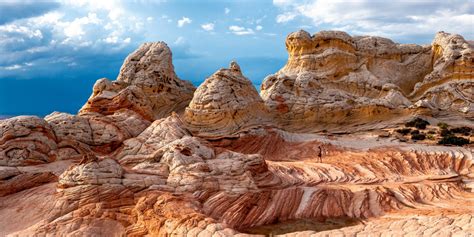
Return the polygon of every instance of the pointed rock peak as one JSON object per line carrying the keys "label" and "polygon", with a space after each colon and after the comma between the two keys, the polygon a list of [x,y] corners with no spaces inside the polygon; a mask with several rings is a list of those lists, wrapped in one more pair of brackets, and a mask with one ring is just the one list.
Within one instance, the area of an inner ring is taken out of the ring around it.
{"label": "pointed rock peak", "polygon": [[174,71],[174,67],[172,63],[172,52],[165,42],[151,42],[145,43],[127,57],[122,66],[117,80],[127,82],[132,84],[145,85],[161,83],[168,80],[178,80],[178,79]]}
{"label": "pointed rock peak", "polygon": [[152,43],[144,43],[127,57],[122,66],[117,80],[112,82],[106,79],[99,80],[94,86],[93,94],[81,110],[81,113],[96,112],[106,115],[114,114],[114,112],[124,108],[135,111],[149,121],[169,116],[172,111],[179,111],[183,110],[192,98],[195,87],[189,82],[179,79],[176,74],[172,62],[172,52],[165,42],[154,42]]}
{"label": "pointed rock peak", "polygon": [[233,59],[233,61],[231,61],[229,68],[232,72],[236,72],[240,74],[242,74],[240,67],[237,63],[237,61],[236,63]]}

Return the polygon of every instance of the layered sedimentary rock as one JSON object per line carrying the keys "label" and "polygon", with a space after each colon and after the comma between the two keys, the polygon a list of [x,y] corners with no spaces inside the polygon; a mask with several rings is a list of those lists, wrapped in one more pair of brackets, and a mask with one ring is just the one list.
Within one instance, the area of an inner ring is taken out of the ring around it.
{"label": "layered sedimentary rock", "polygon": [[474,118],[474,84],[473,80],[474,76],[474,46],[465,40],[461,35],[438,32],[432,44],[432,61],[433,69],[423,80],[417,83],[411,95],[416,101],[414,106],[423,107],[427,107],[431,109],[453,110],[463,113],[467,117]]}
{"label": "layered sedimentary rock", "polygon": [[346,124],[363,123],[415,113],[412,108],[426,107],[435,112],[439,109],[460,112],[465,116],[472,114],[472,88],[473,82],[472,67],[472,58],[473,46],[469,44],[459,35],[452,35],[442,32],[438,33],[431,46],[397,44],[386,38],[367,36],[352,37],[344,32],[334,31],[321,31],[312,36],[303,30],[289,35],[285,41],[289,56],[287,64],[277,73],[266,78],[261,87],[261,94],[266,104],[276,115],[281,125],[301,131],[306,125],[318,122],[324,124]]}
{"label": "layered sedimentary rock", "polygon": [[150,125],[150,122],[132,110],[120,110],[110,115],[104,116],[100,114],[73,115],[65,113],[61,113],[55,112],[45,117],[45,119],[52,127],[56,135],[59,145],[58,153],[63,157],[75,155],[82,155],[88,152],[94,152],[100,154],[106,154],[111,152],[120,147],[123,141],[131,137],[135,137]]}
{"label": "layered sedimentary rock", "polygon": [[54,152],[57,148],[57,140],[54,132],[49,124],[41,118],[30,116],[20,116],[0,121],[0,165],[9,166],[18,166],[36,164],[48,163],[56,159]]}
{"label": "layered sedimentary rock", "polygon": [[290,55],[287,65],[276,74],[268,77],[262,86],[262,98],[234,61],[228,69],[219,69],[198,88],[191,99],[193,88],[174,74],[170,51],[164,43],[145,44],[127,58],[116,81],[99,80],[94,87],[94,93],[78,115],[55,112],[45,117],[23,116],[0,121],[0,236],[245,236],[249,234],[302,236],[365,235],[381,236],[390,235],[469,236],[474,230],[474,162],[472,145],[457,147],[402,143],[390,138],[354,134],[341,136],[301,132],[319,127],[332,131],[337,130],[351,131],[347,125],[364,128],[360,123],[428,110],[435,116],[438,109],[469,117],[472,104],[472,48],[459,36],[439,32],[432,46],[400,45],[379,37],[352,37],[343,32],[320,32],[313,36],[301,31],[288,35],[287,46]]}
{"label": "layered sedimentary rock", "polygon": [[184,117],[185,121],[192,132],[201,136],[220,136],[231,135],[249,128],[268,123],[268,113],[263,101],[250,81],[243,75],[239,65],[232,61],[228,69],[221,69],[205,80],[197,89],[192,100],[186,110]]}
{"label": "layered sedimentary rock", "polygon": [[[348,148],[336,141],[329,145],[324,141],[275,130],[277,135],[273,136],[281,147],[293,147],[280,155],[291,157],[289,161],[271,161],[271,146],[265,147],[256,154],[247,155],[237,152],[240,148],[230,151],[220,146],[214,146],[184,133],[164,144],[155,143],[160,149],[142,150],[141,158],[131,162],[133,155],[124,156],[130,160],[122,164],[109,158],[77,164],[64,171],[59,177],[57,198],[50,218],[16,234],[38,233],[60,235],[65,233],[111,235],[127,234],[132,236],[173,234],[194,236],[199,234],[209,236],[218,233],[228,237],[239,232],[251,232],[257,227],[290,221],[312,219],[322,221],[329,219],[343,219],[370,220],[375,218],[377,223],[392,223],[385,216],[399,216],[408,211],[422,216],[415,219],[408,218],[402,222],[414,223],[414,232],[425,225],[423,213],[434,208],[434,213],[449,212],[452,219],[472,218],[465,206],[472,206],[474,197],[463,185],[463,179],[469,179],[474,170],[472,152],[463,148],[451,149],[441,147],[425,148],[412,145],[403,149],[365,144],[372,149],[365,151],[355,147]],[[167,134],[166,129],[182,125],[176,118],[161,121],[162,126],[155,125],[155,133]],[[469,223],[461,222],[456,230],[462,235],[470,232]],[[357,226],[342,230],[348,233],[370,230],[376,226],[361,228]],[[321,148],[325,150],[323,159],[318,158],[317,152],[307,152]],[[156,146],[139,139],[140,146]],[[152,130],[143,132],[156,138]],[[162,164],[158,170],[154,164]],[[108,232],[97,232],[98,228]],[[157,131],[159,126],[165,131]]]}
{"label": "layered sedimentary rock", "polygon": [[185,108],[191,99],[195,88],[191,83],[179,79],[175,73],[172,61],[172,55],[170,50],[164,42],[159,42],[155,43],[146,43],[142,45],[134,52],[127,57],[121,69],[117,80],[111,81],[105,78],[98,80],[94,86],[93,92],[87,103],[81,109],[80,114],[85,114],[89,112],[94,112],[106,115],[112,114],[121,109],[129,109],[134,111],[149,120],[155,120],[169,115],[172,111],[179,112]]}

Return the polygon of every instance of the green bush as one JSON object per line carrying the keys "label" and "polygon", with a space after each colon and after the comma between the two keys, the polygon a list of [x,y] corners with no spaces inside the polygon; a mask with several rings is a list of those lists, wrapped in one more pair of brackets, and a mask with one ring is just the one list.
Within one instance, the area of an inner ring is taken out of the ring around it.
{"label": "green bush", "polygon": [[405,135],[409,134],[411,131],[411,129],[409,128],[402,128],[404,129],[399,129],[395,130],[396,132],[400,134]]}
{"label": "green bush", "polygon": [[405,122],[405,127],[415,127],[419,129],[425,129],[427,125],[429,125],[431,124],[427,121],[420,118],[416,118],[412,120],[406,123]]}
{"label": "green bush", "polygon": [[440,141],[439,139],[438,144],[445,145],[455,145],[460,146],[465,145],[470,143],[470,140],[461,137],[451,136],[445,136],[447,137],[443,137]]}
{"label": "green bush", "polygon": [[448,124],[443,122],[440,122],[436,125],[440,128],[443,129],[447,129],[448,128]]}

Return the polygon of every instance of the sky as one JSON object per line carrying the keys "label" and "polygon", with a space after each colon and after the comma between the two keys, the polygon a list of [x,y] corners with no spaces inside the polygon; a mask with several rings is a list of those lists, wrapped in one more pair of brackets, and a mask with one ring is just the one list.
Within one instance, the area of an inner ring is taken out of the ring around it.
{"label": "sky", "polygon": [[441,31],[461,34],[467,39],[474,39],[474,0],[417,1],[413,0],[395,1],[359,0],[355,1],[321,0],[240,0],[236,1],[198,0],[158,0],[154,1],[136,0],[120,1],[106,0],[20,1],[0,0],[0,115],[19,115],[23,114],[43,116],[55,111],[76,113],[91,94],[94,82],[100,78],[115,79],[126,56],[144,42],[165,41],[171,48],[176,72],[181,79],[189,80],[197,86],[218,69],[227,66],[232,59],[240,64],[244,74],[258,86],[267,75],[277,72],[286,63],[285,37],[291,32],[303,29],[313,34],[321,30],[343,30],[352,35],[374,35],[386,37],[400,43],[430,44],[436,32]]}

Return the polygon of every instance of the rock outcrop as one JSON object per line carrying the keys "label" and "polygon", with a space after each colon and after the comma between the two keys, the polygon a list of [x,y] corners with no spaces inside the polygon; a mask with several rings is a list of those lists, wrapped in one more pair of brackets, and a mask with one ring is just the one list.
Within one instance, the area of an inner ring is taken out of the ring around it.
{"label": "rock outcrop", "polygon": [[56,158],[54,152],[57,148],[57,139],[50,125],[41,118],[30,116],[20,116],[0,121],[0,165],[7,166],[22,166],[27,165],[48,163],[54,161]]}
{"label": "rock outcrop", "polygon": [[172,63],[172,55],[170,50],[164,42],[158,42],[156,43],[146,43],[142,45],[134,52],[128,56],[123,65],[116,81],[111,81],[105,78],[98,80],[94,86],[93,92],[87,103],[84,105],[79,114],[85,114],[91,112],[99,113],[105,115],[110,115],[121,109],[129,109],[134,111],[150,121],[168,116],[172,111],[181,112],[187,105],[191,99],[195,88],[191,83],[179,79],[175,73]]}
{"label": "rock outcrop", "polygon": [[261,93],[266,105],[274,112],[282,127],[301,131],[308,128],[307,124],[315,124],[315,129],[332,124],[342,125],[372,122],[415,113],[415,108],[428,107],[432,113],[436,113],[438,109],[459,112],[466,117],[472,116],[472,87],[473,83],[472,66],[473,46],[468,43],[459,35],[452,35],[442,32],[437,34],[432,46],[425,46],[397,44],[386,38],[367,36],[352,37],[344,32],[334,31],[321,31],[312,36],[303,30],[288,35],[286,42],[289,58],[287,64],[277,73],[266,78],[261,87]]}
{"label": "rock outcrop", "polygon": [[455,35],[443,32],[439,32],[436,36],[432,44],[432,71],[421,81],[416,84],[414,90],[411,95],[416,101],[414,105],[418,107],[426,107],[432,109],[449,110],[459,112],[470,118],[474,118],[474,84],[473,80],[474,76],[474,45],[469,43],[461,35]]}
{"label": "rock outcrop", "polygon": [[217,137],[235,134],[246,129],[261,125],[269,122],[269,116],[266,108],[260,96],[250,80],[243,76],[242,72],[239,66],[236,62],[231,62],[229,69],[221,69],[205,80],[198,88],[185,112],[184,119],[187,124],[189,129],[195,134],[204,137]]}
{"label": "rock outcrop", "polygon": [[[116,81],[101,79],[95,84],[93,94],[78,115],[55,112],[45,117],[23,116],[0,120],[0,236],[238,236],[287,234],[291,236],[374,235],[470,236],[474,230],[474,158],[472,143],[461,147],[406,143],[401,143],[389,137],[377,136],[373,132],[339,135],[307,132],[320,129],[350,133],[352,128],[365,129],[364,125],[379,119],[392,126],[399,125],[391,118],[418,113],[461,115],[463,123],[470,125],[472,110],[472,47],[461,36],[439,33],[432,46],[401,45],[380,37],[352,37],[343,32],[323,31],[312,36],[302,30],[289,35],[286,42],[289,55],[288,63],[277,73],[268,77],[262,85],[262,98],[234,61],[228,69],[221,69],[208,78],[194,93],[192,85],[178,79],[171,63],[171,52],[165,43],[144,44],[127,58]],[[472,140],[470,129],[464,128],[463,136]]]}

